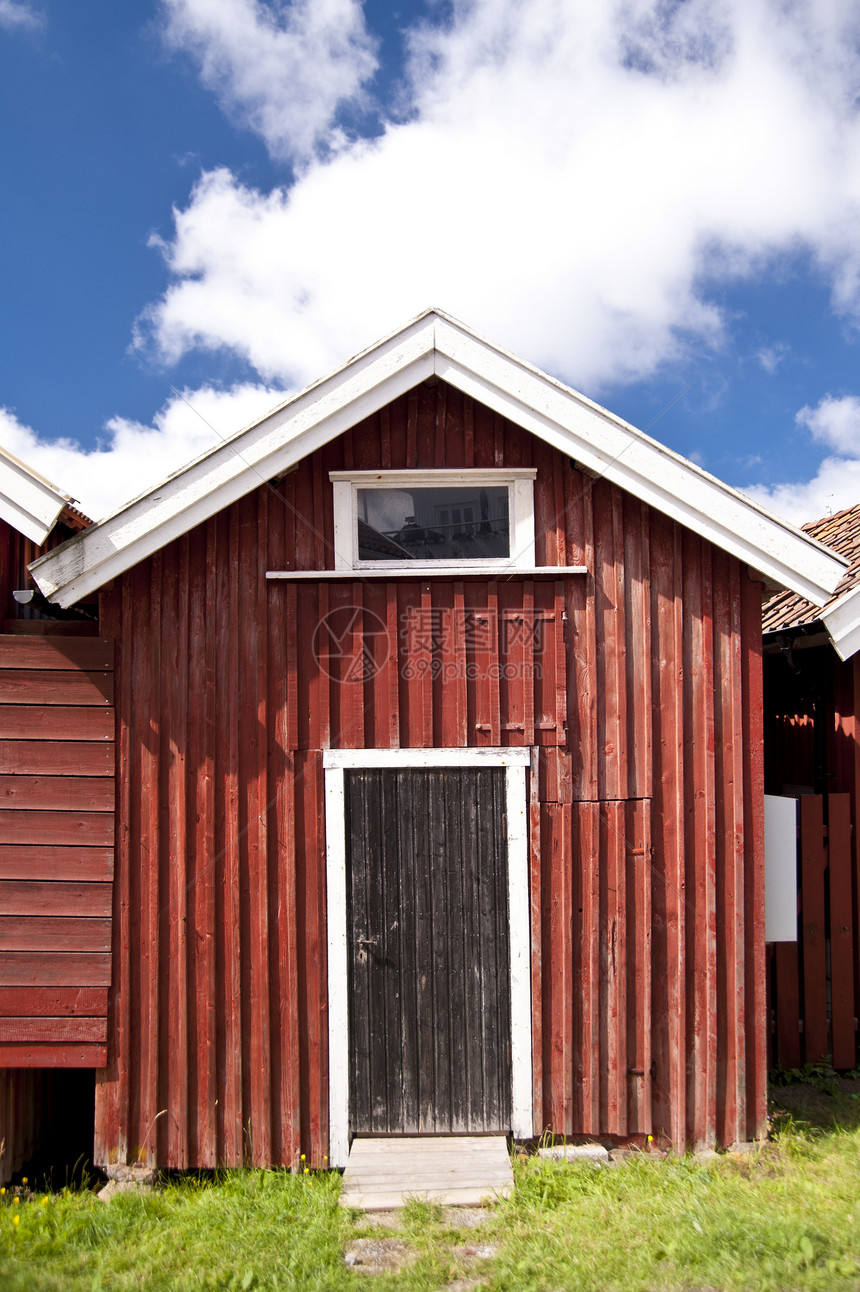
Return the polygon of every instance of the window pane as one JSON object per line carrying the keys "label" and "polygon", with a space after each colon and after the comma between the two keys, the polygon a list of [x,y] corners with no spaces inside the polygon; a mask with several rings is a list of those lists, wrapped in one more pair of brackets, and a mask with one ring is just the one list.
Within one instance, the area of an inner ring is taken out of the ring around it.
{"label": "window pane", "polygon": [[357,490],[358,510],[358,551],[360,560],[467,560],[510,557],[508,486],[441,486],[434,487],[387,488],[361,488]]}

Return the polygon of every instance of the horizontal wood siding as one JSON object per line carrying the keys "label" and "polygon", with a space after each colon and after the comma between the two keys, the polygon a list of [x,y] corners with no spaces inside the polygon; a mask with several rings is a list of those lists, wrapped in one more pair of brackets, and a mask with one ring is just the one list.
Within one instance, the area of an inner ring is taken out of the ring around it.
{"label": "horizontal wood siding", "polygon": [[113,643],[100,638],[17,634],[0,636],[0,892],[0,1065],[8,1067],[101,1066],[106,1060],[107,998],[110,970],[114,821]]}
{"label": "horizontal wood siding", "polygon": [[[730,1143],[764,1132],[764,977],[761,891],[760,729],[748,716],[760,693],[759,587],[744,568],[607,483],[588,479],[565,458],[441,383],[417,389],[135,568],[103,595],[101,629],[117,643],[118,832],[108,1066],[97,1078],[96,1161],[145,1157],[171,1167],[327,1161],[327,991],[322,760],[325,748],[527,746],[535,752],[529,792],[536,1128],[568,1135],[658,1136],[675,1145]],[[264,580],[266,570],[332,568],[331,469],[536,465],[537,562],[588,566],[588,575],[527,579]]]}

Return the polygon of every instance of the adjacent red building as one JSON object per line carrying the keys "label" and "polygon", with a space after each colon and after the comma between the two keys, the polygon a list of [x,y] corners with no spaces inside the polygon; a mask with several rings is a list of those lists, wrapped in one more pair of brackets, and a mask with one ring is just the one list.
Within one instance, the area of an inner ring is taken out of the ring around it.
{"label": "adjacent red building", "polygon": [[807,524],[803,529],[839,553],[848,565],[838,586],[823,608],[788,590],[773,595],[763,610],[764,644],[765,781],[767,794],[797,799],[798,840],[796,941],[775,943],[769,948],[770,1032],[772,1063],[786,1069],[830,1062],[838,1069],[854,1069],[860,1062],[858,1007],[860,1000],[860,842],[858,814],[860,799],[860,504]]}
{"label": "adjacent red building", "polygon": [[[50,1121],[56,1086],[59,1102],[81,1084],[64,1076],[67,1063],[103,1065],[106,1060],[113,828],[113,716],[108,693],[113,646],[97,640],[98,605],[59,613],[42,601],[28,574],[27,564],[90,524],[68,496],[16,458],[0,448],[0,1142],[0,1184],[29,1157]],[[82,831],[100,831],[100,847],[81,849]]]}

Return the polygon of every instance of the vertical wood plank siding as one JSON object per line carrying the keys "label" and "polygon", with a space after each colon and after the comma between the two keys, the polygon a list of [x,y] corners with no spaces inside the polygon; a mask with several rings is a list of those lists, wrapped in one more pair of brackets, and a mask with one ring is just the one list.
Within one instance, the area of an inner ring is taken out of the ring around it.
{"label": "vertical wood plank siding", "polygon": [[860,714],[860,655],[841,663],[829,644],[797,649],[790,662],[774,649],[764,659],[765,760],[767,793],[799,798],[798,905],[798,942],[776,944],[768,949],[768,974],[771,1062],[784,1070],[829,1057],[836,1069],[850,1069],[860,1064],[860,1032],[857,1025],[857,1003],[860,999],[860,833],[857,814],[860,801]]}
{"label": "vertical wood plank siding", "polygon": [[[328,748],[531,745],[536,751],[529,792],[536,1128],[567,1134],[659,1135],[680,1146],[745,1139],[764,1130],[764,1034],[760,816],[744,806],[761,788],[758,729],[749,712],[760,693],[759,587],[744,568],[607,483],[588,480],[562,456],[443,383],[420,387],[123,576],[103,597],[102,626],[117,642],[121,819],[115,892],[111,1046],[97,1086],[96,1161],[143,1156],[167,1166],[325,1162],[327,1151],[327,995],[322,750]],[[330,469],[536,465],[536,563],[586,564],[590,574],[553,578],[265,582],[265,571],[333,567]]]}

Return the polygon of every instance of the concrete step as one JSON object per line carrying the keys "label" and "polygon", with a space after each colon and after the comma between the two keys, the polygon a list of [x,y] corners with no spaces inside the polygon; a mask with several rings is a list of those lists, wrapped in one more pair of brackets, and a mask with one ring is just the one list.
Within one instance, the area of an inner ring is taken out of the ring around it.
{"label": "concrete step", "polygon": [[388,1210],[401,1207],[411,1199],[422,1199],[446,1206],[476,1206],[492,1198],[509,1196],[513,1188],[513,1175],[505,1135],[489,1136],[404,1136],[357,1138],[353,1141],[340,1195],[340,1205],[366,1211]]}

